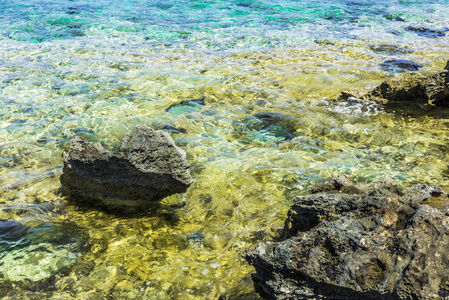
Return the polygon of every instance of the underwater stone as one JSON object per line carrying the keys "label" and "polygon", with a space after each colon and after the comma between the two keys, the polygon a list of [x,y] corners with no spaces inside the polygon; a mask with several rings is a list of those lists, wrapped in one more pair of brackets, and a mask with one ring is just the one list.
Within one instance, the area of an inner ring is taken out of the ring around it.
{"label": "underwater stone", "polygon": [[178,115],[179,114],[187,113],[191,113],[200,110],[204,105],[205,107],[205,101],[202,99],[197,99],[193,100],[189,100],[183,101],[177,104],[171,105],[166,109],[167,112]]}
{"label": "underwater stone", "polygon": [[[286,235],[281,241],[263,242],[244,251],[243,256],[257,271],[252,277],[257,292],[266,299],[327,299],[331,300],[388,299],[442,299],[438,296],[449,291],[449,261],[446,256],[449,245],[449,222],[448,209],[438,209],[422,203],[433,197],[439,197],[447,200],[447,196],[440,188],[418,185],[407,188],[401,188],[391,179],[385,178],[373,183],[360,183],[352,184],[349,177],[335,177],[314,190],[327,190],[314,194],[295,197],[288,214],[284,229]],[[342,183],[336,185],[332,188],[334,182]]]}
{"label": "underwater stone", "polygon": [[277,141],[286,141],[291,140],[296,137],[296,135],[284,128],[280,126],[270,126],[266,128],[265,128],[253,133],[252,136],[252,140],[254,141],[258,141],[264,143],[264,142]]}
{"label": "underwater stone", "polygon": [[141,207],[147,207],[152,203],[173,194],[185,192],[192,182],[185,152],[176,146],[173,140],[167,132],[156,130],[146,126],[137,126],[135,130],[125,133],[117,150],[111,151],[104,149],[100,143],[91,143],[80,137],[72,135],[69,152],[64,152],[62,157],[64,164],[63,173],[61,177],[62,191],[76,200],[81,200],[89,205],[105,207],[109,209],[127,209],[134,210]]}
{"label": "underwater stone", "polygon": [[263,144],[265,143],[289,141],[296,137],[295,131],[300,121],[289,115],[269,112],[260,112],[233,122],[234,129],[237,137],[241,139],[243,136],[242,142],[253,143],[253,142]]}
{"label": "underwater stone", "polygon": [[375,52],[383,53],[392,54],[404,53],[413,52],[413,50],[406,48],[400,47],[397,45],[386,43],[376,45],[376,44],[369,45],[369,48]]}
{"label": "underwater stone", "polygon": [[402,17],[395,15],[385,15],[384,17],[388,20],[396,21],[405,22],[405,18],[404,20]]}
{"label": "underwater stone", "polygon": [[71,267],[82,254],[81,249],[85,241],[79,229],[73,224],[48,223],[32,228],[24,225],[19,222],[11,220],[0,220],[0,284],[7,282],[13,282],[16,284],[23,281],[29,281],[36,282],[46,279],[55,274],[65,267]]}
{"label": "underwater stone", "polygon": [[28,230],[28,227],[24,225],[19,222],[12,220],[8,220],[0,219],[0,247],[4,246],[3,244],[8,242],[6,241],[15,241],[19,239],[24,235],[25,235],[27,230]]}
{"label": "underwater stone", "polygon": [[419,69],[423,67],[423,65],[412,61],[407,60],[395,59],[390,59],[381,63],[380,65],[382,68],[382,70],[394,72],[414,71],[418,71]]}
{"label": "underwater stone", "polygon": [[255,118],[263,122],[263,126],[264,128],[269,126],[276,125],[280,125],[291,131],[295,131],[296,127],[295,120],[292,116],[283,114],[267,112],[260,112],[253,115]]}
{"label": "underwater stone", "polygon": [[260,112],[253,115],[253,116],[262,123],[262,128],[254,133],[253,139],[267,142],[268,141],[284,141],[291,140],[297,136],[294,134],[297,125],[295,121],[297,121],[291,116],[277,113],[265,112]]}
{"label": "underwater stone", "polygon": [[188,245],[193,248],[199,248],[203,247],[205,240],[204,236],[202,234],[196,233],[188,236],[187,237]]}
{"label": "underwater stone", "polygon": [[56,273],[64,267],[71,266],[80,255],[79,253],[73,252],[68,249],[56,246],[49,243],[39,243],[41,244],[31,245],[25,248],[18,249],[4,253],[0,257],[0,264],[5,269],[1,274],[3,279],[0,281],[21,281],[25,280],[38,281],[47,278]]}
{"label": "underwater stone", "polygon": [[424,37],[433,38],[444,37],[449,30],[449,29],[446,28],[442,30],[435,30],[423,27],[417,27],[409,26],[405,28],[405,30],[417,33],[419,35]]}
{"label": "underwater stone", "polygon": [[171,133],[187,133],[186,129],[179,127],[180,128],[172,126],[168,125],[167,125],[159,128],[158,129],[167,131]]}

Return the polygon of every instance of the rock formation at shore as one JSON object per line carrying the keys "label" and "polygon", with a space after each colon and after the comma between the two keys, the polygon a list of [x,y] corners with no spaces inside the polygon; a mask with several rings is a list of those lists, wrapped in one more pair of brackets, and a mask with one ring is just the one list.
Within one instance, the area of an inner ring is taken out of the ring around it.
{"label": "rock formation at shore", "polygon": [[80,137],[72,135],[69,152],[64,152],[62,156],[64,164],[63,173],[61,177],[62,191],[76,200],[80,200],[94,206],[101,206],[111,209],[133,209],[147,206],[151,203],[173,194],[185,192],[192,180],[185,152],[176,146],[173,140],[168,133],[145,126],[137,126],[135,130],[125,133],[117,150],[109,151],[102,147],[100,143],[91,143]]}
{"label": "rock formation at shore", "polygon": [[443,72],[429,76],[425,76],[418,74],[408,74],[398,79],[388,79],[374,89],[366,91],[345,91],[340,94],[338,100],[343,100],[376,101],[391,107],[405,107],[418,108],[428,110],[434,107],[449,107],[449,61]]}
{"label": "rock formation at shore", "polygon": [[[353,184],[350,176],[335,176],[326,182],[313,188],[311,195],[295,197],[293,205],[289,211],[284,230],[286,235],[282,241],[264,242],[245,250],[243,256],[256,270],[253,279],[257,292],[266,299],[386,299],[447,299],[449,295],[449,208],[441,208],[448,205],[446,194],[439,188],[420,184],[405,188],[399,188],[393,180],[385,178],[373,183],[361,183]],[[434,207],[424,204],[432,202]]]}

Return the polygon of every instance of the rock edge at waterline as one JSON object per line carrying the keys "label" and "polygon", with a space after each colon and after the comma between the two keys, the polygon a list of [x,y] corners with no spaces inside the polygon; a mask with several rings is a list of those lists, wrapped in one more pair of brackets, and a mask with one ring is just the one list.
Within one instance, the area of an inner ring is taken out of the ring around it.
{"label": "rock edge at waterline", "polygon": [[367,90],[343,91],[337,100],[364,101],[375,101],[390,107],[394,107],[414,109],[430,110],[436,107],[449,107],[449,60],[444,71],[434,75],[426,76],[410,73],[398,79],[390,79],[386,80],[372,90]]}
{"label": "rock edge at waterline", "polygon": [[168,133],[145,126],[137,126],[134,130],[125,133],[117,150],[111,151],[106,149],[99,143],[92,143],[73,134],[71,138],[70,148],[69,152],[63,152],[62,157],[64,165],[61,177],[62,192],[89,205],[104,207],[108,209],[132,209],[143,208],[172,194],[185,192],[193,181],[190,175],[190,167],[184,151],[178,147]]}
{"label": "rock edge at waterline", "polygon": [[[389,300],[404,299],[449,299],[449,207],[441,208],[448,204],[446,195],[440,188],[419,184],[406,188],[399,188],[392,179],[385,178],[373,183],[361,183],[353,184],[350,176],[336,176],[326,182],[312,189],[312,195],[294,197],[294,205],[289,210],[284,230],[285,234],[284,240],[261,243],[244,251],[243,256],[257,271],[252,277],[257,292],[266,299],[338,299],[342,300],[379,299]],[[432,203],[433,207],[422,203]]]}

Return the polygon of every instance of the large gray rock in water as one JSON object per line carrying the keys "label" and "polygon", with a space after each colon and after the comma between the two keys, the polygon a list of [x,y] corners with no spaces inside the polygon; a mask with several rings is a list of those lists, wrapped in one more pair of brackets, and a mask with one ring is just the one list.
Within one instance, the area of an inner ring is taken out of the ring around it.
{"label": "large gray rock in water", "polygon": [[60,178],[63,193],[71,195],[75,199],[79,199],[96,206],[104,206],[110,209],[133,208],[147,207],[151,203],[173,194],[185,192],[192,182],[185,152],[176,146],[173,140],[168,133],[150,128],[146,126],[137,126],[135,130],[125,133],[117,150],[109,151],[102,147],[100,143],[92,143],[72,134],[70,152],[64,152],[62,156],[64,164],[63,173]]}
{"label": "large gray rock in water", "polygon": [[399,188],[393,180],[386,178],[371,184],[361,183],[351,184],[348,177],[335,177],[314,189],[317,193],[306,196],[295,197],[293,205],[289,211],[284,230],[286,235],[283,241],[261,243],[244,251],[243,255],[249,263],[257,269],[253,277],[256,290],[266,299],[339,299],[344,300],[379,299],[449,299],[449,209],[438,209],[422,203],[432,203],[437,206],[447,206],[447,196],[441,189],[421,184],[406,188]]}

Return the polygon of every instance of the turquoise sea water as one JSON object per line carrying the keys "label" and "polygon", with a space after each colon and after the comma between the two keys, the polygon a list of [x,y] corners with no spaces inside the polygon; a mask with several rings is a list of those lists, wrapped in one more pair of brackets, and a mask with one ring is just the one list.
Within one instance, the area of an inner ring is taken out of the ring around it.
{"label": "turquoise sea water", "polygon": [[[5,298],[102,299],[256,299],[249,274],[253,271],[239,256],[241,250],[261,240],[272,238],[282,224],[293,196],[305,193],[311,185],[337,173],[350,173],[359,180],[374,180],[388,175],[403,185],[421,182],[449,188],[448,115],[446,110],[431,115],[410,115],[386,110],[375,104],[340,103],[332,101],[343,89],[370,88],[387,78],[401,76],[403,70],[382,68],[381,63],[389,59],[409,60],[423,65],[417,73],[430,73],[442,69],[449,58],[449,1],[329,1],[104,1],[0,1],[0,295]],[[146,124],[169,131],[178,145],[186,151],[195,181],[186,194],[173,196],[164,200],[160,209],[140,216],[124,217],[79,206],[59,194],[59,177],[62,169],[61,152],[66,149],[72,132],[113,149],[124,132],[138,124]]]}

